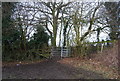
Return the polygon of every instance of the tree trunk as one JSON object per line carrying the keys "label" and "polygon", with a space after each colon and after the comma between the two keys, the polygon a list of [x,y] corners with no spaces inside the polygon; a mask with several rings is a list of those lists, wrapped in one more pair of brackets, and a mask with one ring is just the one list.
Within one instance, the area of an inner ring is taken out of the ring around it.
{"label": "tree trunk", "polygon": [[53,40],[52,44],[53,42],[52,46],[55,47],[56,47],[56,42],[57,30],[57,21],[58,19],[57,18],[53,16]]}

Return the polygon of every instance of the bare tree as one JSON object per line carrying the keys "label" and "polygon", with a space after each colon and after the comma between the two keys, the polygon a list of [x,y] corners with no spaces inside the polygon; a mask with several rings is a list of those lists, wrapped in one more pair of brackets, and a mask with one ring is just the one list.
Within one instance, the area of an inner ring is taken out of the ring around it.
{"label": "bare tree", "polygon": [[73,7],[75,7],[72,14],[71,14],[73,26],[75,33],[76,37],[75,38],[75,43],[78,45],[82,44],[80,43],[83,42],[88,35],[95,31],[97,31],[95,24],[96,26],[98,23],[97,21],[101,18],[103,18],[97,14],[99,14],[98,12],[101,7],[103,4],[101,3],[85,3],[81,2],[79,3],[73,3],[77,5]]}
{"label": "bare tree", "polygon": [[[56,46],[56,40],[58,29],[59,22],[58,24],[59,21],[58,21],[60,18],[61,17],[60,14],[61,13],[63,8],[70,4],[71,2],[66,3],[60,2],[38,2],[33,4],[36,6],[29,6],[29,8],[31,8],[35,9],[35,10],[40,12],[39,16],[40,15],[42,16],[40,17],[35,17],[38,18],[40,20],[40,24],[42,22],[47,22],[43,24],[45,25],[47,31],[48,31],[51,37],[51,40],[52,46]],[[52,27],[52,29],[51,31],[48,25],[49,23]]]}

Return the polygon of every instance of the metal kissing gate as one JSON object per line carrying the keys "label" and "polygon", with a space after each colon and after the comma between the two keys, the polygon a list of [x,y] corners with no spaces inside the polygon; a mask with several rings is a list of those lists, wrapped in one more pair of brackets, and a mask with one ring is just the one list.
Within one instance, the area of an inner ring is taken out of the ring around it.
{"label": "metal kissing gate", "polygon": [[69,47],[54,47],[53,49],[52,47],[51,53],[52,57],[57,57],[55,56],[60,57],[62,57],[60,58],[65,57],[69,57],[71,53],[71,48]]}

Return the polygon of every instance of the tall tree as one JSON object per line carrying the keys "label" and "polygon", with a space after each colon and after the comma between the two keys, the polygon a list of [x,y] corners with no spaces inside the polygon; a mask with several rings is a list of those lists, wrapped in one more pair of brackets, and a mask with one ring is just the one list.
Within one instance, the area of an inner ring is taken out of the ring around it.
{"label": "tall tree", "polygon": [[[39,19],[40,19],[40,22],[47,22],[43,24],[45,25],[47,31],[48,31],[50,35],[52,47],[53,45],[55,48],[56,44],[56,40],[58,29],[59,22],[58,24],[59,21],[58,21],[60,17],[61,10],[65,7],[70,4],[70,2],[66,3],[62,2],[38,2],[33,4],[35,4],[35,6],[28,6],[31,8],[35,9],[36,11],[40,11],[41,15],[42,14]],[[52,28],[52,30],[49,29],[48,23],[51,24]]]}
{"label": "tall tree", "polygon": [[14,14],[15,24],[18,29],[18,30],[20,33],[20,41],[19,46],[20,44],[21,51],[26,52],[28,46],[27,45],[28,40],[30,40],[30,37],[31,33],[36,29],[34,27],[38,24],[37,21],[36,19],[35,21],[35,16],[38,11],[37,12],[26,6],[30,5],[29,4],[29,2],[24,2],[22,3],[20,2],[16,4],[16,6]]}
{"label": "tall tree", "polygon": [[72,16],[73,27],[75,32],[76,37],[75,35],[75,41],[76,45],[80,46],[79,45],[83,42],[84,42],[84,41],[88,35],[89,35],[93,32],[98,30],[94,28],[97,27],[95,25],[99,23],[97,22],[101,17],[98,15],[99,13],[98,14],[100,7],[101,9],[102,3],[85,3],[81,2],[79,3],[74,3],[77,5],[73,11]]}
{"label": "tall tree", "polygon": [[36,27],[36,31],[31,38],[31,40],[29,42],[29,47],[37,49],[44,48],[44,46],[48,46],[49,35],[46,33],[44,28],[40,25],[39,25]]}
{"label": "tall tree", "polygon": [[14,49],[18,48],[18,44],[20,37],[19,32],[15,26],[14,24],[14,20],[12,16],[14,11],[15,5],[16,3],[7,2],[3,2],[2,5],[2,43],[3,53],[3,57],[5,57],[10,56],[10,52],[13,52],[14,50]]}
{"label": "tall tree", "polygon": [[120,29],[119,31],[120,27],[120,15],[119,17],[120,13],[120,8],[119,10],[120,5],[120,1],[118,2],[105,2],[105,6],[107,11],[107,15],[108,15],[107,21],[110,27],[111,31],[109,35],[110,35],[110,39],[115,40],[113,39],[118,39],[120,35]]}

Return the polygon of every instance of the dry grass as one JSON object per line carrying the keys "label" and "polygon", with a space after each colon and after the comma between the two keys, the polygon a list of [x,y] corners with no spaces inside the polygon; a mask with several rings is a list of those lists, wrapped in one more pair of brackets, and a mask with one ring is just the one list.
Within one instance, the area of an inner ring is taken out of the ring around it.
{"label": "dry grass", "polygon": [[104,76],[105,77],[111,79],[117,79],[118,77],[118,72],[115,68],[111,68],[104,65],[100,62],[98,61],[96,61],[92,59],[86,60],[78,58],[66,58],[64,59],[63,59],[59,61],[60,63],[69,64],[75,67],[84,69],[89,70],[94,72],[103,74]]}
{"label": "dry grass", "polygon": [[91,59],[74,58],[66,58],[59,61],[61,63],[69,64],[75,67],[80,68],[81,68],[93,71],[99,73],[103,74],[106,78],[112,79],[116,79],[119,78],[118,69],[118,52],[119,54],[118,49],[118,42],[119,41],[115,42],[113,48],[109,48],[105,50],[101,53],[92,55],[91,58]]}

